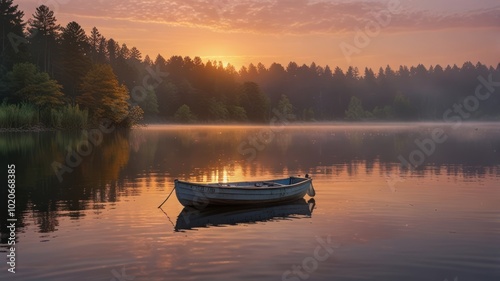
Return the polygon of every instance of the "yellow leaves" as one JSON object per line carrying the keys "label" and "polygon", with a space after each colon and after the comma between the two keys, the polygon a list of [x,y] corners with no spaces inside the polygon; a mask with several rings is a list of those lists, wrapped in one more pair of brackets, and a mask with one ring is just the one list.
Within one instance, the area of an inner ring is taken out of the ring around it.
{"label": "yellow leaves", "polygon": [[107,118],[116,123],[120,123],[127,118],[129,111],[129,107],[128,103],[129,95],[127,88],[123,85],[120,85],[110,65],[95,65],[87,74],[84,78],[81,86],[82,94],[77,99],[78,103],[86,107],[91,111],[94,121],[103,118]]}

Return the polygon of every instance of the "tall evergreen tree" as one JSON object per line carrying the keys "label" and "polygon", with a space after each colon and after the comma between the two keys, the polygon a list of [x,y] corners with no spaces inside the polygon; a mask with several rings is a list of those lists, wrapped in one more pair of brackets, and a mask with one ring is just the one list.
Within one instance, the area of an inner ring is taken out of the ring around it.
{"label": "tall evergreen tree", "polygon": [[130,58],[128,58],[134,62],[141,62],[142,56],[141,52],[135,47],[132,47],[130,51]]}
{"label": "tall evergreen tree", "polygon": [[31,50],[35,63],[39,66],[41,70],[50,74],[53,75],[55,66],[57,59],[57,43],[60,33],[60,25],[58,24],[53,11],[48,7],[44,5],[40,5],[32,16],[33,18],[28,21],[29,26],[28,30],[30,34]]}
{"label": "tall evergreen tree", "polygon": [[76,97],[78,88],[82,81],[83,76],[87,73],[91,65],[91,61],[88,55],[91,52],[85,32],[79,24],[73,21],[73,22],[68,23],[66,27],[62,29],[63,31],[61,37],[61,64],[62,68],[57,76],[63,84],[66,94],[71,96],[72,98]]}
{"label": "tall evergreen tree", "polygon": [[241,104],[247,113],[248,119],[255,122],[263,122],[268,120],[269,110],[269,100],[267,96],[261,91],[259,85],[253,82],[245,82],[242,87],[242,93]]}
{"label": "tall evergreen tree", "polygon": [[[99,61],[100,45],[103,37],[96,27],[93,27],[89,37],[88,38],[88,42],[90,49],[90,57],[93,63],[98,63]],[[99,63],[103,63],[105,62],[101,62]]]}
{"label": "tall evergreen tree", "polygon": [[124,42],[118,51],[116,60],[114,66],[113,64],[113,69],[117,76],[120,82],[124,84],[131,89],[135,86],[135,81],[138,75],[137,69],[133,65],[131,61],[131,51]]}
{"label": "tall evergreen tree", "polygon": [[0,71],[6,71],[10,69],[15,62],[20,62],[24,56],[25,60],[27,55],[25,48],[26,39],[24,37],[24,30],[25,24],[22,19],[24,15],[24,12],[18,10],[18,5],[13,5],[13,0],[0,0],[0,29],[1,35],[0,40]]}
{"label": "tall evergreen tree", "polygon": [[147,66],[151,67],[153,64],[152,60],[151,59],[148,55],[146,55],[143,62],[145,65],[146,66]]}
{"label": "tall evergreen tree", "polygon": [[293,114],[293,106],[286,95],[282,95],[278,103],[277,108],[279,112],[285,115],[288,115]]}
{"label": "tall evergreen tree", "polygon": [[112,38],[107,41],[106,50],[108,56],[109,64],[110,62],[111,66],[115,66],[116,65],[116,61],[118,57],[119,50],[119,46],[117,42],[113,39]]}
{"label": "tall evergreen tree", "polygon": [[119,51],[118,56],[120,59],[127,60],[130,58],[130,50],[126,44],[124,43],[123,43]]}
{"label": "tall evergreen tree", "polygon": [[109,63],[109,59],[107,47],[107,41],[105,37],[101,37],[99,41],[99,43],[97,53],[97,58],[96,63],[103,64]]}

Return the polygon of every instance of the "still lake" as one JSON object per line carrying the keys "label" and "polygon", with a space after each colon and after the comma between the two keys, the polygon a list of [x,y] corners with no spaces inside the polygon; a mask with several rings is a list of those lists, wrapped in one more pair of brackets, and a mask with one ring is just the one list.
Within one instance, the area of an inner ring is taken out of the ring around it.
{"label": "still lake", "polygon": [[[2,226],[0,280],[92,280],[115,281],[150,280],[443,280],[500,280],[500,123],[470,123],[455,127],[450,124],[396,123],[392,124],[329,124],[279,127],[257,126],[151,126],[127,132],[103,133],[103,139],[85,146],[86,135],[81,132],[0,133],[1,174],[7,182],[7,164],[16,165],[16,274],[7,273],[8,230],[5,206],[0,217]],[[284,205],[249,209],[205,209],[198,212],[184,210],[173,194],[161,209],[157,208],[173,188],[174,179],[204,182],[219,182],[269,179],[307,174],[312,177],[317,196]],[[66,160],[68,150],[78,149],[83,156]],[[2,187],[2,207],[7,201],[7,190]],[[402,159],[416,164],[415,169],[401,164]],[[431,140],[436,131],[441,133],[439,143]],[[57,178],[54,168],[58,170],[61,181]],[[69,168],[61,173],[64,164]]]}

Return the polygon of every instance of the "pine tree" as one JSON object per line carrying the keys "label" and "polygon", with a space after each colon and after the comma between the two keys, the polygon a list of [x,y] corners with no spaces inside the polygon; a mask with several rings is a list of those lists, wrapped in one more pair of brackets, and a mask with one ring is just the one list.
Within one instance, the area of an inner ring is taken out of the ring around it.
{"label": "pine tree", "polygon": [[136,47],[132,47],[132,49],[130,51],[130,55],[129,59],[133,61],[134,63],[136,62],[140,62],[142,58],[142,54],[141,53]]}
{"label": "pine tree", "polygon": [[149,87],[146,91],[146,95],[145,98],[139,105],[143,110],[145,115],[149,117],[151,117],[155,116],[159,113],[157,96],[153,87]]}
{"label": "pine tree", "polygon": [[104,64],[109,63],[107,45],[108,44],[107,41],[105,37],[101,37],[99,41],[98,49],[97,53],[97,57],[96,62],[100,64]]}
{"label": "pine tree", "polygon": [[261,91],[259,85],[253,82],[247,82],[242,85],[241,101],[241,105],[247,113],[248,119],[252,121],[260,122],[267,121],[269,113],[269,100],[267,96]]}
{"label": "pine tree", "polygon": [[130,53],[131,55],[130,49],[128,47],[125,43],[123,43],[119,51],[118,56],[121,60],[128,60],[130,57]]}
{"label": "pine tree", "polygon": [[152,66],[153,64],[153,63],[149,56],[147,55],[146,55],[143,62],[145,66]]}
{"label": "pine tree", "polygon": [[98,62],[101,40],[103,37],[95,26],[93,28],[88,39],[88,43],[90,48],[90,57],[93,63],[98,63]]}
{"label": "pine tree", "polygon": [[87,55],[90,50],[87,37],[85,32],[79,24],[75,22],[70,22],[63,30],[61,37],[61,62],[62,68],[57,77],[63,84],[66,93],[72,97],[75,97],[83,76],[89,71],[91,64],[90,58]]}
{"label": "pine tree", "polygon": [[0,40],[0,68],[4,67],[3,71],[9,70],[15,62],[19,62],[24,59],[26,59],[27,54],[25,48],[25,43],[28,41],[24,38],[24,34],[23,32],[25,25],[22,20],[24,13],[18,10],[18,5],[13,5],[13,0],[0,0],[0,29],[1,35]]}
{"label": "pine tree", "polygon": [[109,63],[113,66],[117,65],[116,64],[116,61],[118,57],[119,47],[118,43],[113,39],[112,38],[107,41],[106,49],[108,56]]}
{"label": "pine tree", "polygon": [[29,26],[28,30],[30,34],[30,38],[33,57],[34,55],[34,60],[41,70],[52,75],[54,74],[54,65],[56,60],[57,46],[57,40],[60,34],[60,25],[56,23],[57,21],[54,15],[54,12],[50,10],[48,6],[42,5],[35,9],[37,10],[32,16],[33,18],[28,21]]}

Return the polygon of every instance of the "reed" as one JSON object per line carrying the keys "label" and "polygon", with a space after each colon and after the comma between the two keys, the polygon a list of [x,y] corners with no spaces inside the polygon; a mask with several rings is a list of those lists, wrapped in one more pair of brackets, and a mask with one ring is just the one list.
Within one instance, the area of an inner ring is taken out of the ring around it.
{"label": "reed", "polygon": [[74,106],[70,105],[65,106],[59,109],[51,109],[50,120],[50,126],[55,128],[70,129],[82,129],[87,128],[89,115],[87,110],[83,110],[77,105]]}
{"label": "reed", "polygon": [[33,105],[24,103],[16,105],[12,104],[9,104],[5,103],[0,104],[0,128],[5,129],[28,129],[40,126],[48,128],[65,129],[83,129],[88,127],[89,123],[88,124],[89,115],[87,110],[81,108],[77,105],[67,105],[61,108],[40,110]]}
{"label": "reed", "polygon": [[7,128],[9,129],[14,128],[18,128],[22,129],[29,128],[35,126],[39,124],[39,117],[37,109],[33,105],[24,103],[17,105],[10,105],[3,102],[0,106],[0,128]]}

